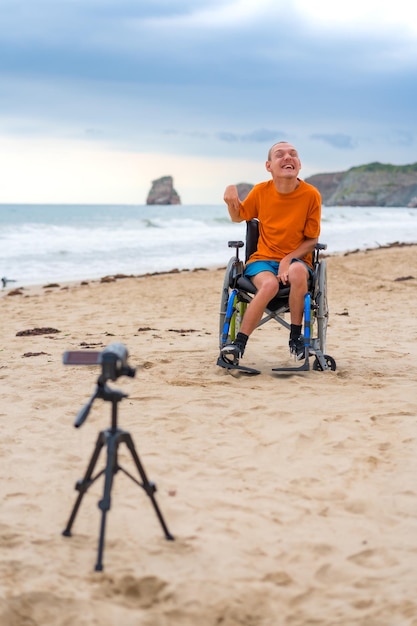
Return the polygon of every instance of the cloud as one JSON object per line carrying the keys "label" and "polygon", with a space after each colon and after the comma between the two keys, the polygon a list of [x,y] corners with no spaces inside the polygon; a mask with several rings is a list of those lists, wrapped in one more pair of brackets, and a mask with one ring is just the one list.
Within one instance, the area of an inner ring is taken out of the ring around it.
{"label": "cloud", "polygon": [[381,28],[387,32],[400,31],[405,35],[414,36],[417,32],[416,21],[407,19],[410,6],[408,0],[398,0],[394,3],[390,0],[350,0],[348,4],[344,3],[337,3],[331,0],[317,0],[313,3],[309,0],[294,0],[294,5],[297,11],[304,19],[316,27],[320,27],[333,30],[354,30],[358,32],[381,32]]}
{"label": "cloud", "polygon": [[211,29],[214,27],[222,29],[237,29],[241,28],[242,24],[250,24],[256,17],[261,18],[269,8],[271,4],[270,0],[217,0],[207,1],[188,3],[185,10],[180,13],[154,16],[153,24],[161,28],[173,27],[192,31],[198,28],[204,31]]}
{"label": "cloud", "polygon": [[311,135],[311,139],[322,141],[328,144],[333,147],[340,149],[346,150],[346,149],[350,150],[356,148],[356,141],[352,137],[340,133],[330,134],[316,133]]}
{"label": "cloud", "polygon": [[405,131],[396,129],[393,129],[390,133],[388,140],[393,144],[400,146],[409,147],[413,145],[415,141],[416,132]]}
{"label": "cloud", "polygon": [[[392,5],[383,0],[360,1],[298,0],[289,3],[282,0],[73,0],[0,0],[3,9],[0,25],[0,133],[22,149],[22,140],[37,140],[39,149],[52,141],[77,159],[84,149],[88,159],[103,152],[107,164],[113,154],[117,164],[124,163],[119,154],[146,154],[155,156],[155,162],[188,162],[193,175],[190,187],[205,176],[212,181],[208,163],[217,172],[217,162],[240,164],[252,183],[262,174],[266,151],[276,140],[287,139],[299,148],[305,175],[335,168],[339,170],[370,161],[415,162],[417,132],[415,118],[417,56],[415,52],[415,27],[403,0]],[[193,165],[204,162],[205,173],[197,177]],[[69,191],[60,177],[63,198]],[[115,165],[114,171],[120,177],[123,168]],[[7,159],[5,147],[0,146],[0,155]],[[113,188],[123,189],[125,181]]]}
{"label": "cloud", "polygon": [[223,131],[216,134],[216,137],[221,141],[229,143],[235,143],[239,142],[250,143],[266,143],[275,141],[278,136],[286,134],[284,132],[265,129],[260,129],[245,133],[240,134],[236,133]]}

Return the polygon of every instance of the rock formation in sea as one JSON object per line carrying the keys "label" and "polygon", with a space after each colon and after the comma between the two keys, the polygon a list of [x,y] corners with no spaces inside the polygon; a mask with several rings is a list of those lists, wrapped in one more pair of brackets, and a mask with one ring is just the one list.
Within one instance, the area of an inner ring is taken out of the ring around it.
{"label": "rock formation in sea", "polygon": [[238,183],[237,186],[238,194],[240,201],[243,201],[254,186],[253,184],[247,183],[241,182],[243,183]]}
{"label": "rock formation in sea", "polygon": [[173,176],[164,176],[153,181],[152,182],[152,186],[148,194],[146,202],[147,205],[177,205],[181,204],[180,197],[173,186]]}

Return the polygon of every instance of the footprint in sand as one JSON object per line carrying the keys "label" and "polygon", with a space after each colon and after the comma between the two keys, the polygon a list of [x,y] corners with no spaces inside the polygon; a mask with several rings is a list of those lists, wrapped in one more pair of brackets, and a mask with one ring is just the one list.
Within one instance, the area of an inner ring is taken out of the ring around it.
{"label": "footprint in sand", "polygon": [[22,543],[22,537],[7,526],[2,524],[0,527],[0,549],[14,548],[18,546],[18,545]]}
{"label": "footprint in sand", "polygon": [[354,562],[355,564],[365,568],[374,569],[380,569],[386,567],[391,567],[397,565],[398,561],[389,554],[387,550],[383,549],[367,549],[348,557],[348,560]]}
{"label": "footprint in sand", "polygon": [[138,578],[132,575],[125,575],[117,579],[110,576],[106,576],[103,581],[99,593],[100,597],[107,598],[113,597],[115,601],[125,604],[127,603],[133,607],[149,608],[155,604],[166,600],[170,594],[166,591],[167,582],[155,576],[146,576]]}
{"label": "footprint in sand", "polygon": [[269,582],[278,586],[287,586],[293,583],[291,576],[284,571],[278,571],[276,572],[271,572],[264,576],[263,580],[266,582]]}

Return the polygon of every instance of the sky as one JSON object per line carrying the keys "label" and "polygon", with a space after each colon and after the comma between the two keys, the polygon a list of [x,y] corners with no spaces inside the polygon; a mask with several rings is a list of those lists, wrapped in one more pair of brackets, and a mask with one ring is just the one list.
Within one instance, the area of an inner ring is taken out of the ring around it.
{"label": "sky", "polygon": [[183,204],[222,204],[225,185],[241,182],[255,183],[270,178],[264,167],[269,147],[279,140],[289,141],[298,149],[302,164],[301,179],[320,173],[334,172],[376,161],[401,165],[417,162],[417,22],[406,0],[189,0],[0,0],[0,203],[75,203],[144,204],[153,180],[170,174]]}

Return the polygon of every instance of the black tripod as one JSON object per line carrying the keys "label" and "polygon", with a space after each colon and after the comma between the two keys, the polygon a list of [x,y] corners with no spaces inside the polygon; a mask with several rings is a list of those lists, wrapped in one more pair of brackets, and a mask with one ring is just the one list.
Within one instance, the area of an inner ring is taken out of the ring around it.
{"label": "black tripod", "polygon": [[[98,505],[102,512],[98,550],[97,562],[95,566],[96,571],[104,570],[102,561],[103,555],[106,521],[106,517],[111,505],[111,492],[114,475],[120,470],[142,488],[150,498],[167,540],[174,539],[167,527],[155,499],[156,485],[148,480],[144,469],[137,454],[133,440],[129,433],[118,428],[117,421],[117,404],[128,395],[107,386],[105,377],[101,376],[98,381],[96,390],[87,404],[83,407],[78,415],[74,425],[79,428],[85,420],[95,399],[99,398],[112,403],[111,418],[111,427],[99,433],[95,448],[83,479],[77,482],[75,487],[79,494],[75,503],[66,527],[63,532],[63,536],[71,536],[71,529],[83,497],[88,489],[101,475],[105,475],[103,498],[99,501]],[[125,443],[129,449],[140,476],[142,483],[118,464],[118,447],[120,443]],[[93,476],[93,472],[103,446],[107,446],[107,464],[97,475]]]}

